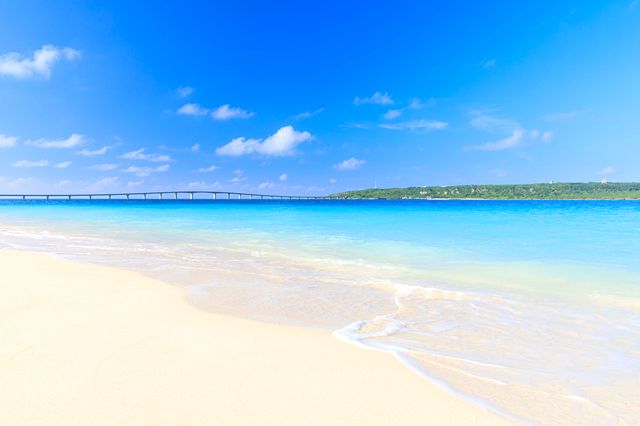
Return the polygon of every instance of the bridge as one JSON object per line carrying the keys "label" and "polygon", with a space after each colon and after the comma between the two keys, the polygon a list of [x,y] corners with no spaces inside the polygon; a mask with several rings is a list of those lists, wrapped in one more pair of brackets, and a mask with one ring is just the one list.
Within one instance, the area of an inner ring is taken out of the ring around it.
{"label": "bridge", "polygon": [[65,194],[0,194],[0,199],[20,199],[25,200],[30,199],[61,200],[84,199],[105,199],[109,200],[116,199],[127,199],[125,200],[138,199],[144,200],[153,199],[172,199],[176,200],[181,199],[219,199],[228,200],[232,199],[285,200],[312,200],[329,199],[332,197],[324,196],[308,196],[286,195],[264,194],[233,192],[219,191],[190,191],[164,191],[142,192],[104,193],[87,193]]}

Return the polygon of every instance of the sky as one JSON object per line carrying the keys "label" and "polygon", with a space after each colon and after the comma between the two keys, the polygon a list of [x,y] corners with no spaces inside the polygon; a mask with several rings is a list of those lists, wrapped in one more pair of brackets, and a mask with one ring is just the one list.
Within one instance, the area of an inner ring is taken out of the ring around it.
{"label": "sky", "polygon": [[414,1],[187,1],[175,2],[0,0],[0,193],[57,193],[177,190],[220,190],[298,195],[322,195],[354,188],[563,181],[640,181],[640,0],[512,2]]}

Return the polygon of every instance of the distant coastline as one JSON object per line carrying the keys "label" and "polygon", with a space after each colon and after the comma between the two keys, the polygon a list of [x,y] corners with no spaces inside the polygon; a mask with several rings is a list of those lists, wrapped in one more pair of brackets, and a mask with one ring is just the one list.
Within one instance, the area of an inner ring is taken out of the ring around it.
{"label": "distant coastline", "polygon": [[332,194],[328,197],[343,199],[402,199],[425,200],[640,200],[640,183],[626,183],[601,181],[603,182],[573,183],[547,183],[525,184],[489,185],[426,186],[399,188],[374,188],[350,191]]}

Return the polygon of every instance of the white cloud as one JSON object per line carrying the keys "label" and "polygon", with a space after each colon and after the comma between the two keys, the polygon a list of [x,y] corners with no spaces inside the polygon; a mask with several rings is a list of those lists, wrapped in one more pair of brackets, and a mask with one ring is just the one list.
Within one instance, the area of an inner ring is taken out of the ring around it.
{"label": "white cloud", "polygon": [[211,165],[211,166],[200,168],[199,167],[196,171],[200,173],[207,173],[215,171],[218,167],[214,165]]}
{"label": "white cloud", "polygon": [[368,97],[361,98],[356,96],[353,102],[356,105],[372,104],[381,105],[391,105],[395,103],[391,96],[387,93],[375,92],[372,96]]}
{"label": "white cloud", "polygon": [[389,124],[379,124],[379,127],[387,129],[396,130],[440,130],[445,129],[448,125],[448,123],[440,121],[428,120],[421,119],[423,120],[417,120],[407,121],[399,123]]}
{"label": "white cloud", "polygon": [[547,131],[542,134],[542,140],[544,143],[548,143],[549,142],[553,139],[554,135],[555,134],[551,131]]}
{"label": "white cloud", "polygon": [[337,183],[337,179],[333,178],[328,181],[332,184],[333,184]]}
{"label": "white cloud", "polygon": [[200,150],[200,144],[196,143],[197,144],[192,145],[191,150],[193,152],[199,152]]}
{"label": "white cloud", "polygon": [[153,173],[166,172],[170,170],[170,165],[166,164],[155,167],[151,167],[147,166],[143,167],[137,166],[130,166],[126,169],[122,170],[122,172],[135,174],[137,176],[144,177],[148,176]]}
{"label": "white cloud", "polygon": [[298,114],[292,117],[292,120],[296,121],[309,118],[313,116],[317,115],[323,112],[325,108],[320,108],[313,111],[309,111]]}
{"label": "white cloud", "polygon": [[273,189],[275,188],[275,184],[272,182],[263,182],[258,185],[258,188],[262,190],[263,189]]}
{"label": "white cloud", "polygon": [[199,104],[193,103],[188,103],[177,109],[177,113],[181,115],[200,116],[207,115],[209,112],[209,110],[200,106]]}
{"label": "white cloud", "polygon": [[402,110],[396,109],[392,109],[388,111],[383,115],[384,118],[389,120],[394,119],[398,117],[402,114]]}
{"label": "white cloud", "polygon": [[240,108],[232,107],[228,104],[220,106],[211,112],[212,118],[216,120],[227,120],[241,118],[247,118],[252,117],[255,113],[246,111]]}
{"label": "white cloud", "polygon": [[286,156],[294,154],[296,146],[313,138],[311,134],[305,131],[301,132],[297,131],[291,126],[286,126],[281,128],[274,134],[263,140],[259,139],[246,139],[243,137],[236,138],[227,144],[216,149],[217,155],[236,156],[254,153],[269,156]]}
{"label": "white cloud", "polygon": [[76,147],[84,143],[85,137],[82,135],[74,133],[69,138],[60,140],[48,140],[43,138],[33,141],[27,141],[25,144],[41,148],[57,148],[61,149],[72,148]]}
{"label": "white cloud", "polygon": [[187,103],[178,109],[177,113],[181,115],[200,116],[209,115],[216,120],[226,120],[252,117],[254,113],[236,107],[232,107],[228,104],[222,105],[212,110],[195,103]]}
{"label": "white cloud", "polygon": [[599,174],[604,175],[609,175],[615,173],[615,171],[616,171],[614,167],[610,165],[608,165],[601,170],[600,169]]}
{"label": "white cloud", "polygon": [[83,149],[77,152],[77,154],[83,156],[87,157],[91,157],[103,155],[107,153],[107,151],[112,147],[108,146],[103,147],[95,150]]}
{"label": "white cloud", "polygon": [[72,184],[72,181],[70,180],[62,180],[53,185],[57,188],[63,188],[67,187]]}
{"label": "white cloud", "polygon": [[63,161],[65,162],[61,162],[54,165],[55,168],[62,169],[66,168],[72,164],[72,162],[70,161]]}
{"label": "white cloud", "polygon": [[184,86],[177,89],[176,88],[176,93],[179,97],[184,98],[185,98],[191,95],[194,91],[195,90],[191,87],[187,86]]}
{"label": "white cloud", "polygon": [[169,155],[149,154],[145,154],[145,147],[137,150],[125,153],[120,157],[128,160],[141,160],[153,162],[168,162],[173,161]]}
{"label": "white cloud", "polygon": [[20,168],[35,168],[46,167],[49,165],[49,161],[47,160],[29,161],[31,160],[22,160],[14,162],[11,164],[13,167]]}
{"label": "white cloud", "polygon": [[118,166],[117,164],[109,163],[105,163],[101,164],[96,164],[89,167],[88,168],[88,169],[93,170],[104,171],[108,171],[115,170]]}
{"label": "white cloud", "polygon": [[30,59],[16,52],[8,53],[0,56],[0,75],[5,75],[17,78],[28,78],[38,76],[48,79],[51,74],[51,70],[54,64],[61,59],[72,60],[78,59],[81,56],[79,51],[68,47],[60,48],[50,45],[45,45],[40,49],[35,51]]}
{"label": "white cloud", "polygon": [[497,151],[515,148],[522,145],[525,141],[525,132],[521,129],[516,129],[510,136],[506,137],[495,142],[491,142],[484,144],[471,147],[472,150],[491,151]]}
{"label": "white cloud", "polygon": [[18,139],[17,137],[9,136],[4,135],[0,134],[0,148],[8,148],[13,147],[15,146]]}
{"label": "white cloud", "polygon": [[137,181],[128,181],[127,183],[127,187],[129,188],[133,188],[138,187],[144,183],[144,179],[141,179]]}
{"label": "white cloud", "polygon": [[288,174],[284,173],[280,175],[279,178],[280,181],[286,181],[288,178]]}
{"label": "white cloud", "polygon": [[364,165],[366,161],[361,159],[358,159],[353,157],[351,158],[343,161],[339,163],[334,165],[334,168],[340,171],[345,171],[358,169]]}

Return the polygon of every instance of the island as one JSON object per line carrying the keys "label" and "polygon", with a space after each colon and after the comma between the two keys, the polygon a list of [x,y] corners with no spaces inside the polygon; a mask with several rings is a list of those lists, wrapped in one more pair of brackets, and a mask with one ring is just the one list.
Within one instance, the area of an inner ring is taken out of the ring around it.
{"label": "island", "polygon": [[507,200],[633,200],[640,199],[640,183],[620,182],[608,182],[604,180],[600,182],[572,183],[553,183],[484,185],[428,186],[423,186],[400,188],[375,188],[349,191],[332,194],[330,198],[347,199],[484,199]]}

